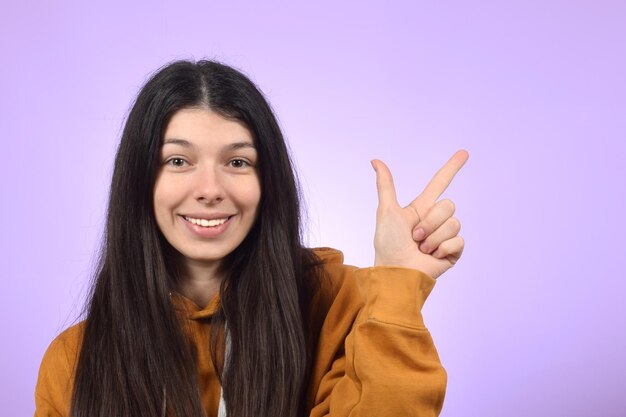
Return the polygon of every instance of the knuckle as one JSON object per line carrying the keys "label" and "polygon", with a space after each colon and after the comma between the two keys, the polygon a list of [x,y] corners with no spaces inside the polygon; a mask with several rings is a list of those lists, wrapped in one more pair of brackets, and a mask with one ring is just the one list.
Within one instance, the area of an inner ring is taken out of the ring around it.
{"label": "knuckle", "polygon": [[420,223],[420,227],[423,228],[426,234],[426,236],[430,236],[435,230],[435,226],[432,222],[428,221],[423,221],[425,222]]}
{"label": "knuckle", "polygon": [[448,199],[444,199],[441,203],[446,209],[452,213],[456,212],[455,211],[455,204],[452,200]]}
{"label": "knuckle", "polygon": [[461,228],[461,224],[458,218],[454,217],[451,217],[449,220],[451,228],[457,233],[459,232]]}

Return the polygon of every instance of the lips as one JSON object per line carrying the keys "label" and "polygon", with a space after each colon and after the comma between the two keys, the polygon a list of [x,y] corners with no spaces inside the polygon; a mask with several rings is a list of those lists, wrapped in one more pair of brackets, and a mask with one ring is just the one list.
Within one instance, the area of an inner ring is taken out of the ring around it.
{"label": "lips", "polygon": [[193,224],[204,227],[213,227],[218,226],[226,222],[229,218],[230,217],[211,219],[199,218],[195,218],[187,216],[183,216],[185,220]]}
{"label": "lips", "polygon": [[204,238],[216,238],[223,234],[228,228],[234,215],[216,214],[208,216],[204,215],[197,216],[199,215],[191,215],[179,216],[179,217],[189,231],[197,237]]}

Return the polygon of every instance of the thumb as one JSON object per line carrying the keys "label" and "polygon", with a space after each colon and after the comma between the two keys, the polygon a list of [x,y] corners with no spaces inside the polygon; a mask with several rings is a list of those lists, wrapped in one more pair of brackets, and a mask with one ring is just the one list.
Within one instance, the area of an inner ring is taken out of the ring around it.
{"label": "thumb", "polygon": [[376,179],[379,207],[393,205],[398,205],[395,188],[392,175],[388,167],[380,160],[375,159],[370,162],[376,173]]}

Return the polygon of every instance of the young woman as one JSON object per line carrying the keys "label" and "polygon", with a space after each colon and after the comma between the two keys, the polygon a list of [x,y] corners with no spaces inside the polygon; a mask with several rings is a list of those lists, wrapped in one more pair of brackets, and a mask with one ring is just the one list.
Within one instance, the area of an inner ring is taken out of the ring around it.
{"label": "young woman", "polygon": [[36,391],[36,416],[108,417],[167,416],[177,417],[228,416],[240,417],[311,416],[435,416],[441,411],[447,378],[419,311],[438,277],[458,260],[464,247],[452,202],[438,199],[467,158],[467,152],[458,151],[411,204],[403,209],[397,204],[391,173],[380,160],[371,162],[376,172],[379,201],[375,238],[375,267],[360,269],[343,265],[341,252],[330,249],[307,249],[301,245],[299,194],[284,139],[269,105],[254,84],[239,72],[220,63],[177,61],[161,69],[143,86],[129,115],[117,153],[110,194],[106,232],[85,321],[67,329],[52,342],[42,361]]}

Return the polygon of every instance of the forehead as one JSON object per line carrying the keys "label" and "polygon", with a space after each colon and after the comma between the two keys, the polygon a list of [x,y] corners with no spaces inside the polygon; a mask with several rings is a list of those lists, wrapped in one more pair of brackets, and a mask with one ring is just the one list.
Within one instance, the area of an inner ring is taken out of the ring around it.
{"label": "forehead", "polygon": [[196,145],[227,144],[235,141],[240,142],[248,142],[253,145],[254,143],[252,134],[242,122],[232,119],[226,118],[216,112],[203,108],[186,108],[180,110],[173,114],[168,123],[163,138],[163,144],[180,144],[182,140]]}

